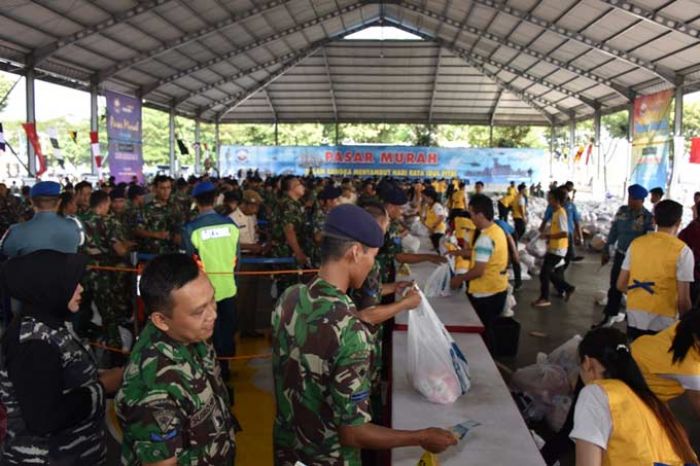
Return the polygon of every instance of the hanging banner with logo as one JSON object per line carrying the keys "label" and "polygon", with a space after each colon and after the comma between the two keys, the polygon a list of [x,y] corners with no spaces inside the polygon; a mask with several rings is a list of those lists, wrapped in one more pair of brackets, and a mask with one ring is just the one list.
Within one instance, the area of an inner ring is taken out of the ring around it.
{"label": "hanging banner with logo", "polygon": [[129,182],[135,175],[141,183],[143,179],[143,166],[142,145],[141,104],[139,99],[105,90],[107,105],[108,163],[111,176],[115,177],[117,182]]}
{"label": "hanging banner with logo", "polygon": [[631,184],[637,183],[649,189],[656,187],[666,187],[668,178],[670,154],[670,114],[673,90],[666,90],[654,94],[638,97],[634,100],[632,163]]}
{"label": "hanging banner with logo", "polygon": [[378,176],[444,178],[458,177],[472,184],[479,180],[485,183],[506,184],[511,181],[531,183],[545,180],[548,175],[548,155],[541,149],[518,149],[500,148],[496,149],[450,148],[371,145],[337,146],[244,146],[226,145],[221,147],[220,156],[221,176],[234,175],[240,170],[258,170],[262,174],[308,174],[311,169],[316,176]]}

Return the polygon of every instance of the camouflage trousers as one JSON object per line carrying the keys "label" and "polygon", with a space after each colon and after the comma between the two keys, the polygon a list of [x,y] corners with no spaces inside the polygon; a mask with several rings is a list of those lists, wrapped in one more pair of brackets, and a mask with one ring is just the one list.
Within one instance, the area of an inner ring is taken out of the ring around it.
{"label": "camouflage trousers", "polygon": [[[79,334],[84,337],[102,339],[107,346],[115,348],[122,348],[122,340],[118,328],[132,317],[131,294],[131,275],[127,272],[118,272],[98,270],[89,270],[84,279],[85,290],[81,304]],[[96,329],[91,323],[94,308],[96,308],[100,315],[102,323],[101,329]]]}

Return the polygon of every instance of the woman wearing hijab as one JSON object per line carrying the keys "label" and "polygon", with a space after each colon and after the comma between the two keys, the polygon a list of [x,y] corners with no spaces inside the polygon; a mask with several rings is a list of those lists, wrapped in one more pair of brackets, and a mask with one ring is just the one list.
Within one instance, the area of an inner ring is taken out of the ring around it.
{"label": "woman wearing hijab", "polygon": [[7,465],[31,464],[52,465],[99,465],[105,463],[106,445],[104,429],[104,394],[116,391],[121,381],[122,368],[98,373],[95,360],[89,350],[77,338],[65,323],[79,308],[82,287],[79,283],[86,269],[87,258],[82,255],[43,250],[9,260],[2,266],[2,279],[5,290],[22,303],[22,309],[9,326],[2,340],[2,356],[0,360],[0,399],[7,410],[7,435],[0,449],[0,464]]}

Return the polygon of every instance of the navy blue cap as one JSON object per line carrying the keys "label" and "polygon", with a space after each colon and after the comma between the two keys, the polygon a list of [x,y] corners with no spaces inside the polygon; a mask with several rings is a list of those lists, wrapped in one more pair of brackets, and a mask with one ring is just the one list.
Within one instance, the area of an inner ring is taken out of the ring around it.
{"label": "navy blue cap", "polygon": [[192,197],[196,197],[202,194],[217,190],[215,186],[212,182],[205,181],[199,183],[194,186],[192,193]]}
{"label": "navy blue cap", "polygon": [[109,195],[110,199],[114,200],[115,199],[125,199],[126,197],[126,192],[124,187],[122,186],[118,186],[110,191]]}
{"label": "navy blue cap", "polygon": [[648,194],[648,191],[642,186],[638,184],[635,184],[628,187],[628,192],[630,199],[639,200],[644,200]]}
{"label": "navy blue cap", "polygon": [[383,201],[387,204],[399,205],[400,206],[405,204],[408,202],[408,198],[404,191],[396,187],[391,187],[393,188],[386,189],[381,192],[381,197]]}
{"label": "navy blue cap", "polygon": [[334,237],[343,238],[356,241],[368,247],[378,248],[382,246],[384,242],[384,234],[377,221],[365,210],[357,206],[350,204],[344,204],[331,210],[326,219],[324,227],[324,234]]}
{"label": "navy blue cap", "polygon": [[30,191],[30,197],[59,197],[61,190],[61,186],[59,183],[51,181],[41,181],[33,186]]}
{"label": "navy blue cap", "polygon": [[342,193],[341,189],[327,184],[318,196],[318,200],[330,200],[335,199],[340,197]]}
{"label": "navy blue cap", "polygon": [[133,185],[128,188],[128,195],[129,199],[133,199],[138,196],[142,196],[146,194],[146,192],[145,188],[139,185]]}

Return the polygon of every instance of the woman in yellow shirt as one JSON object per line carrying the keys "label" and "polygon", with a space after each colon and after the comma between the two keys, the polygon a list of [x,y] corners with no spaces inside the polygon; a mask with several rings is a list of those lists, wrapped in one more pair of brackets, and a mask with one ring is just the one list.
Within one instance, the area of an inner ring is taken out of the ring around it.
{"label": "woman in yellow shirt", "polygon": [[652,466],[658,464],[673,466],[697,464],[697,458],[690,445],[686,432],[670,411],[667,405],[650,390],[631,354],[624,334],[615,328],[599,328],[589,332],[579,344],[579,353],[581,360],[581,378],[585,385],[581,391],[575,406],[574,425],[570,438],[576,442],[576,466]]}
{"label": "woman in yellow shirt", "polygon": [[633,356],[640,368],[648,385],[655,395],[665,402],[685,394],[697,414],[700,418],[700,309],[696,308],[687,312],[677,323],[655,335],[641,336],[631,346]]}
{"label": "woman in yellow shirt", "polygon": [[436,251],[439,250],[439,244],[440,240],[445,233],[447,228],[446,220],[448,215],[445,208],[439,201],[440,195],[434,190],[428,189],[423,194],[426,199],[428,208],[427,209],[424,223],[430,232],[430,239]]}

